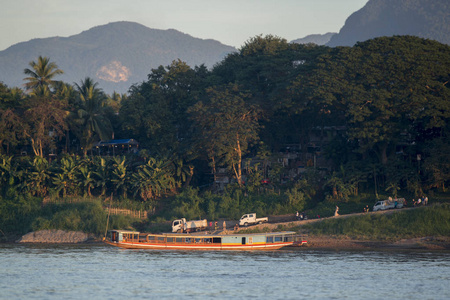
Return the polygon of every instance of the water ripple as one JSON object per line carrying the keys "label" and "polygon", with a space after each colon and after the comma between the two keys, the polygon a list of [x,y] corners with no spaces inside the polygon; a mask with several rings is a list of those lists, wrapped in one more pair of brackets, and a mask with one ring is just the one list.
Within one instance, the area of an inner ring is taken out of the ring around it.
{"label": "water ripple", "polygon": [[298,299],[302,298],[329,299],[450,299],[450,257],[447,252],[387,251],[316,251],[312,250],[261,252],[193,252],[126,250],[100,245],[67,246],[57,245],[0,245],[0,299],[115,299],[119,298],[140,299],[144,298],[173,299],[242,299],[246,298],[263,299]]}

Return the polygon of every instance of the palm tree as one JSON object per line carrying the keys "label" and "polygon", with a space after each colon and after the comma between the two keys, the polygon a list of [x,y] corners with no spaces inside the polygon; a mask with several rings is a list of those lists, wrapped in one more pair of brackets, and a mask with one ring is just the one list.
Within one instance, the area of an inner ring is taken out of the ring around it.
{"label": "palm tree", "polygon": [[[26,117],[30,124],[30,130],[26,130],[25,134],[31,141],[34,153],[38,156],[43,156],[45,148],[54,144],[54,137],[62,137],[66,128],[65,118],[67,114],[64,110],[65,103],[56,98],[51,88],[56,88],[60,82],[53,79],[55,76],[63,73],[54,62],[50,62],[50,58],[39,56],[37,62],[33,61],[29,63],[31,68],[24,69],[24,73],[29,76],[23,79],[26,81],[25,86],[31,96],[28,102],[28,108],[25,113]],[[55,133],[49,134],[50,130]]]}
{"label": "palm tree", "polygon": [[[55,98],[62,102],[67,103],[69,108],[70,108],[74,107],[77,100],[78,93],[74,90],[73,86],[67,83],[62,82],[58,82],[58,83],[55,88],[54,95]],[[65,147],[64,152],[67,153],[70,151],[70,142],[71,138],[70,133],[70,128],[68,127],[66,128],[65,139]],[[70,119],[71,113],[70,111],[66,111],[66,115],[70,117],[67,120],[68,124],[70,124]]]}
{"label": "palm tree", "polygon": [[126,100],[127,98],[126,94],[122,94],[122,95],[114,91],[112,95],[107,97],[107,103],[110,108],[111,106],[111,108],[114,113],[118,113],[120,109],[121,102],[122,100]]}
{"label": "palm tree", "polygon": [[26,80],[25,86],[27,90],[41,90],[41,92],[51,87],[54,87],[58,82],[52,79],[57,75],[63,74],[63,73],[54,62],[50,62],[50,58],[39,56],[37,62],[32,61],[29,64],[31,68],[24,69],[24,73],[30,77],[23,78]]}
{"label": "palm tree", "polygon": [[78,90],[80,99],[79,108],[74,114],[73,112],[71,118],[75,133],[79,139],[85,156],[87,154],[87,150],[92,147],[95,142],[101,140],[109,140],[112,136],[112,126],[110,120],[106,117],[105,110],[106,97],[102,90],[97,87],[98,83],[94,82],[91,78],[87,77],[81,83],[81,85],[75,84],[76,89]]}

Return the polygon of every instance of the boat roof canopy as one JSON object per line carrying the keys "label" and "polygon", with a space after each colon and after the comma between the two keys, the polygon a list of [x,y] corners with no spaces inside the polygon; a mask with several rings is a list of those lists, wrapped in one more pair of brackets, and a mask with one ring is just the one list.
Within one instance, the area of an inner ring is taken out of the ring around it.
{"label": "boat roof canopy", "polygon": [[130,234],[139,234],[141,233],[136,231],[122,230],[109,230],[110,232],[114,232]]}
{"label": "boat roof canopy", "polygon": [[208,237],[208,238],[212,237],[235,236],[258,236],[265,235],[263,236],[285,235],[292,235],[297,233],[293,231],[270,232],[268,233],[236,233],[222,234],[200,233],[201,232],[191,234],[189,233],[141,233],[136,231],[124,230],[110,230],[110,232],[115,232],[125,234],[138,234],[155,236],[178,237],[188,237],[197,238]]}
{"label": "boat roof canopy", "polygon": [[136,140],[132,139],[121,139],[119,140],[114,140],[102,141],[98,142],[95,146],[107,146],[124,145],[139,145],[139,144]]}

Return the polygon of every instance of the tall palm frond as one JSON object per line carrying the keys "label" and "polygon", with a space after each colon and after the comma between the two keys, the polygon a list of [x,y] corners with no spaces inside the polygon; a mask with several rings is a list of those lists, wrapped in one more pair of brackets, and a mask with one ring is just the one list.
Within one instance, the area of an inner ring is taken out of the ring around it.
{"label": "tall palm frond", "polygon": [[24,69],[24,74],[29,76],[23,79],[26,81],[25,86],[27,90],[35,90],[39,88],[46,87],[48,88],[56,86],[57,81],[52,79],[57,75],[63,74],[64,72],[58,68],[58,67],[54,62],[50,62],[50,58],[39,56],[37,62],[33,61],[29,63],[31,68]]}
{"label": "tall palm frond", "polygon": [[72,114],[72,124],[74,128],[74,131],[80,141],[85,154],[87,153],[87,149],[91,148],[96,141],[111,139],[113,130],[110,121],[106,115],[105,108],[106,97],[102,90],[97,87],[98,83],[94,82],[92,78],[87,77],[79,84],[75,83],[75,87],[79,94],[80,102],[80,106],[78,110]]}

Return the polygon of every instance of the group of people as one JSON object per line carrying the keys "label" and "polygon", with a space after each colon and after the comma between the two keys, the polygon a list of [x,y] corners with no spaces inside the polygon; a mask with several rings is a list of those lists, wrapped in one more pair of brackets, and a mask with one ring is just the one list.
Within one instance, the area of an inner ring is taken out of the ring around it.
{"label": "group of people", "polygon": [[414,207],[422,205],[428,205],[428,197],[421,196],[423,197],[419,197],[416,201],[415,199],[412,200],[413,204]]}
{"label": "group of people", "polygon": [[[214,227],[212,222],[209,222],[210,231],[211,230],[219,230],[219,225],[217,221],[214,222]],[[223,223],[222,227],[225,232],[227,228],[226,221],[223,221]]]}

